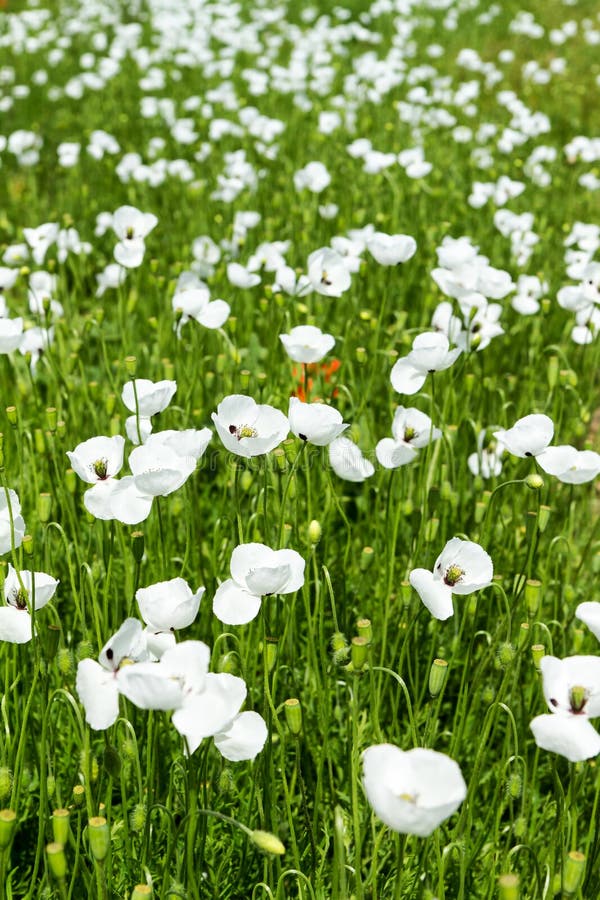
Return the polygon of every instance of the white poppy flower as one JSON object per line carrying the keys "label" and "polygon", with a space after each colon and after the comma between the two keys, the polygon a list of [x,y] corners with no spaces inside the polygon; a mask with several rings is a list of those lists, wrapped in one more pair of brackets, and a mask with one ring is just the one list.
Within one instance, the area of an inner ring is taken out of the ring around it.
{"label": "white poppy flower", "polygon": [[214,674],[209,672],[205,676],[203,690],[188,692],[181,706],[173,713],[172,722],[177,731],[186,738],[189,754],[193,753],[204,739],[220,733],[228,728],[238,713],[246,697],[247,689],[243,679],[227,673]]}
{"label": "white poppy flower", "polygon": [[146,520],[150,513],[154,495],[147,493],[137,485],[134,476],[127,476],[117,480],[113,480],[107,483],[96,485],[85,494],[84,503],[91,513],[98,518],[107,519],[116,519],[124,524],[133,525]]}
{"label": "white poppy flower", "polygon": [[427,837],[446,819],[456,811],[466,796],[467,788],[458,764],[445,754],[425,748],[416,748],[406,752],[391,744],[378,744],[366,749],[363,754],[363,785],[369,802],[375,813],[386,825],[399,833]]}
{"label": "white poppy flower", "polygon": [[[134,382],[130,381],[125,384],[122,390],[122,401],[131,412],[138,413],[140,417],[150,417],[163,411],[169,404],[177,389],[176,381],[163,380],[155,383],[147,379],[135,379],[135,393],[134,390]],[[136,392],[138,408],[136,412]]]}
{"label": "white poppy flower", "polygon": [[44,607],[54,595],[59,581],[43,572],[33,572],[33,580],[31,571],[21,571],[18,576],[13,566],[9,563],[7,575],[4,582],[3,591],[6,606],[0,608],[0,641],[5,641],[13,643],[25,643],[32,639],[32,619],[27,605],[33,603],[36,611]]}
{"label": "white poppy flower", "polygon": [[291,432],[302,440],[320,446],[326,446],[350,426],[343,422],[342,415],[336,410],[326,404],[318,402],[310,403],[304,403],[296,397],[291,397],[289,402],[288,417]]}
{"label": "white poppy flower", "polygon": [[125,440],[120,434],[111,437],[103,436],[93,437],[77,445],[74,451],[67,451],[66,453],[75,472],[82,480],[90,484],[102,482],[114,477],[122,469]]}
{"label": "white poppy flower", "polygon": [[561,659],[551,656],[544,656],[540,664],[543,680],[543,693],[552,714],[539,715],[530,723],[537,745],[544,749],[561,754],[572,762],[582,761],[600,753],[600,737],[588,719],[600,716],[600,656],[577,656]]}
{"label": "white poppy flower", "polygon": [[437,332],[426,332],[417,336],[413,342],[412,349],[408,355],[397,360],[390,373],[390,379],[393,387],[397,392],[409,395],[415,394],[422,388],[428,374],[446,369],[453,365],[461,352],[460,348],[449,349],[449,341],[445,335]]}
{"label": "white poppy flower", "polygon": [[236,262],[232,262],[227,265],[227,278],[232,285],[237,288],[246,289],[257,286],[261,281],[260,275],[250,271],[245,267]]}
{"label": "white poppy flower", "polygon": [[274,550],[261,543],[242,544],[235,548],[231,556],[230,567],[231,578],[223,582],[216,591],[213,601],[213,611],[217,618],[225,624],[246,624],[255,618],[260,608],[262,595],[293,593],[300,589],[304,583],[305,560],[296,551],[289,549]]}
{"label": "white poppy flower", "polygon": [[289,429],[288,419],[282,412],[266,404],[259,405],[250,397],[243,395],[230,395],[222,400],[217,407],[217,412],[211,416],[220,437],[225,447],[237,455],[248,458],[270,452],[287,436]]}
{"label": "white poppy flower", "polygon": [[580,603],[576,609],[575,614],[592,632],[596,638],[600,641],[600,602],[596,601],[588,601]]}
{"label": "white poppy flower", "polygon": [[220,299],[210,300],[210,292],[207,286],[176,292],[172,299],[172,307],[174,312],[180,316],[177,326],[177,336],[179,337],[183,326],[192,318],[205,327],[211,329],[218,329],[226,322],[230,314],[230,306],[224,301]]}
{"label": "white poppy flower", "polygon": [[453,615],[452,594],[466,595],[490,585],[493,577],[493,564],[489,555],[479,544],[453,537],[446,545],[434,565],[433,572],[420,568],[414,569],[410,572],[409,581],[418,593],[423,603],[435,618],[444,621]]}
{"label": "white poppy flower", "polygon": [[98,285],[96,292],[96,297],[102,297],[107,289],[114,289],[123,284],[127,276],[127,270],[117,263],[111,263],[106,266],[102,272],[96,274],[96,278]]}
{"label": "white poppy flower", "polygon": [[477,440],[478,450],[470,455],[467,460],[468,467],[472,474],[476,476],[479,475],[485,479],[497,476],[502,472],[502,456],[504,452],[504,447],[493,442],[489,446],[485,447],[483,445],[486,438],[486,429],[479,432]]}
{"label": "white poppy flower", "polygon": [[572,484],[581,484],[593,480],[600,472],[600,454],[590,450],[581,451],[567,445],[548,447],[537,455],[536,459],[541,468],[548,474],[555,476],[562,482]]}
{"label": "white poppy flower", "polygon": [[25,523],[21,513],[21,508],[18,496],[14,490],[10,489],[0,490],[0,554],[8,553],[11,549],[16,549],[21,545],[25,532]]}
{"label": "white poppy flower", "polygon": [[279,337],[289,358],[298,363],[310,364],[320,362],[323,358],[335,345],[335,339],[332,335],[323,333],[317,326],[297,326],[291,329],[290,334],[280,334]]}
{"label": "white poppy flower", "polygon": [[131,452],[128,461],[136,487],[141,493],[151,497],[168,495],[181,487],[196,468],[196,460],[192,457],[182,456],[166,445],[155,443],[151,445],[147,443],[137,447]]}
{"label": "white poppy flower", "polygon": [[328,449],[329,459],[332,469],[338,477],[351,482],[360,483],[374,474],[374,467],[370,461],[365,458],[357,445],[347,437],[338,437],[329,444]]}
{"label": "white poppy flower", "polygon": [[212,437],[212,431],[206,427],[202,429],[166,430],[153,433],[145,442],[145,446],[150,449],[165,447],[183,457],[190,457],[197,461],[202,457]]}
{"label": "white poppy flower", "polygon": [[76,679],[76,688],[79,698],[85,709],[87,723],[95,730],[105,730],[116,721],[119,711],[119,680],[122,676],[122,672],[129,667],[124,663],[147,660],[147,649],[143,639],[141,623],[136,619],[128,618],[104,646],[99,656],[99,663],[92,659],[85,659],[79,662]]}
{"label": "white poppy flower", "polygon": [[415,239],[411,235],[397,234],[391,235],[381,232],[376,232],[369,239],[367,243],[367,247],[370,253],[379,264],[387,266],[397,265],[406,262],[415,254],[417,247]]}
{"label": "white poppy flower", "polygon": [[312,292],[313,287],[307,275],[302,274],[298,276],[296,272],[291,266],[283,265],[276,269],[275,274],[275,282],[272,286],[272,291],[275,293],[283,291],[291,296],[303,297]]}
{"label": "white poppy flower", "polygon": [[493,433],[494,437],[513,455],[521,458],[537,456],[549,446],[554,434],[554,426],[552,420],[544,414],[532,414],[519,419],[509,430],[500,430]]}
{"label": "white poppy flower", "polygon": [[299,191],[306,189],[313,193],[320,193],[331,183],[331,177],[324,164],[318,161],[313,161],[294,173],[293,179],[296,190]]}
{"label": "white poppy flower", "polygon": [[3,266],[0,266],[0,294],[7,290],[11,289],[14,285],[19,275],[19,270]]}
{"label": "white poppy flower", "polygon": [[123,206],[116,210],[112,217],[112,228],[119,239],[114,251],[114,255],[117,263],[126,268],[138,268],[143,260],[145,249],[144,239],[154,228],[158,222],[157,217],[150,213],[143,213],[133,206]]}
{"label": "white poppy flower", "polygon": [[179,577],[158,583],[137,590],[136,597],[142,618],[146,624],[155,632],[168,632],[187,627],[195,620],[205,588],[200,586],[194,594],[184,579]]}
{"label": "white poppy flower", "polygon": [[343,257],[335,251],[329,248],[321,248],[308,255],[308,277],[314,289],[320,294],[331,297],[339,297],[351,286],[351,275]]}
{"label": "white poppy flower", "polygon": [[57,223],[45,223],[35,228],[23,228],[23,235],[32,253],[34,260],[37,265],[42,265],[48,248],[56,241],[59,231],[59,227]]}
{"label": "white poppy flower", "polygon": [[401,406],[396,409],[392,425],[393,438],[385,438],[379,441],[376,447],[376,456],[381,465],[389,469],[393,469],[409,463],[417,457],[417,450],[422,448],[432,441],[440,438],[441,431],[434,427],[430,417],[416,408],[405,408]]}

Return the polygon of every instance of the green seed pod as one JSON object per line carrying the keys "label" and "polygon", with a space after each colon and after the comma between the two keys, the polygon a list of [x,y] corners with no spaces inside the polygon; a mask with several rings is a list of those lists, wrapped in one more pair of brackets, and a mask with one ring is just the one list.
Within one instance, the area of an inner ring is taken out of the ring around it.
{"label": "green seed pod", "polygon": [[88,826],[88,837],[90,849],[93,857],[96,861],[102,863],[106,858],[110,844],[110,830],[106,819],[102,816],[97,816],[89,819]]}
{"label": "green seed pod", "polygon": [[64,851],[64,847],[61,843],[53,842],[46,845],[46,851],[48,866],[53,876],[59,881],[65,880],[67,869],[66,856]]}
{"label": "green seed pod", "polygon": [[137,564],[140,564],[143,558],[145,547],[145,541],[143,531],[134,531],[131,535],[131,546],[134,559]]}
{"label": "green seed pod", "polygon": [[534,665],[538,673],[541,669],[541,661],[545,654],[545,648],[543,644],[535,644],[531,646],[531,649]]}
{"label": "green seed pod", "polygon": [[361,572],[366,572],[369,568],[374,560],[375,554],[373,547],[367,546],[362,548],[359,564]]}
{"label": "green seed pod", "polygon": [[353,637],[351,641],[351,659],[352,667],[355,672],[359,672],[363,670],[367,663],[368,655],[368,643],[366,639],[362,637]]}
{"label": "green seed pod", "polygon": [[519,876],[515,874],[505,874],[498,877],[499,900],[519,900],[520,896],[519,883]]}
{"label": "green seed pod", "polygon": [[16,825],[16,811],[9,809],[0,810],[0,853],[3,853],[10,845],[12,841]]}
{"label": "green seed pod", "polygon": [[72,792],[72,797],[75,808],[79,808],[83,806],[85,799],[85,789],[83,785],[74,785]]}
{"label": "green seed pod", "polygon": [[359,637],[364,638],[369,645],[372,641],[373,633],[372,628],[372,624],[370,620],[366,618],[362,618],[357,621],[357,628]]}
{"label": "green seed pod", "polygon": [[286,722],[291,733],[295,736],[300,736],[302,729],[302,710],[300,702],[297,698],[289,698],[284,703],[284,710]]}
{"label": "green seed pod", "polygon": [[52,811],[52,826],[54,841],[64,846],[67,844],[69,833],[69,823],[70,813],[68,809],[63,808]]}
{"label": "green seed pod", "polygon": [[131,896],[131,900],[152,900],[153,894],[153,889],[151,885],[145,884],[136,885],[133,890]]}
{"label": "green seed pod", "polygon": [[586,858],[583,853],[576,851],[571,851],[567,857],[563,871],[562,878],[562,889],[564,894],[571,897],[577,893],[581,885],[585,871],[585,862]]}
{"label": "green seed pod", "polygon": [[525,600],[528,611],[530,617],[533,618],[537,615],[539,609],[541,594],[541,581],[534,579],[529,579],[526,581],[525,592]]}
{"label": "green seed pod", "polygon": [[446,682],[448,671],[448,663],[445,659],[437,658],[433,662],[430,670],[429,679],[429,692],[432,698],[437,698],[443,689]]}

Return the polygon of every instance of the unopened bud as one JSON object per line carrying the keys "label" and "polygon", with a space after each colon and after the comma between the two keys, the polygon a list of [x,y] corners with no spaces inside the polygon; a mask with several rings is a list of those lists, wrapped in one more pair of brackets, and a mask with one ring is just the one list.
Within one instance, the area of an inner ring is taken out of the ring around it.
{"label": "unopened bud", "polygon": [[88,826],[88,834],[89,844],[92,855],[97,862],[103,863],[107,856],[110,844],[110,830],[106,818],[102,816],[97,816],[89,819]]}
{"label": "unopened bud", "polygon": [[318,544],[321,538],[322,534],[322,529],[320,524],[318,520],[314,519],[310,523],[308,527],[308,538],[311,544],[314,545]]}
{"label": "unopened bud", "polygon": [[300,702],[297,698],[290,698],[285,701],[284,706],[284,710],[286,722],[291,733],[295,736],[300,736],[302,729],[302,710]]}
{"label": "unopened bud", "polygon": [[136,563],[140,564],[144,555],[145,543],[144,535],[142,531],[134,531],[131,535],[131,540],[132,554]]}
{"label": "unopened bud", "polygon": [[260,830],[253,830],[250,835],[251,842],[261,850],[266,853],[276,855],[282,855],[285,851],[285,847],[278,837],[272,833]]}
{"label": "unopened bud", "polygon": [[443,689],[446,682],[448,671],[448,663],[446,660],[439,658],[435,658],[432,663],[429,676],[429,692],[432,698],[437,698]]}
{"label": "unopened bud", "polygon": [[248,492],[253,482],[253,476],[252,472],[248,469],[243,469],[240,479],[240,487],[245,493]]}
{"label": "unopened bud", "polygon": [[531,473],[526,477],[525,482],[530,489],[534,491],[538,491],[542,489],[544,485],[544,482],[541,476],[537,473]]}
{"label": "unopened bud", "polygon": [[585,855],[577,851],[571,851],[567,857],[563,871],[562,880],[562,889],[564,894],[571,896],[577,893],[581,885],[585,871]]}

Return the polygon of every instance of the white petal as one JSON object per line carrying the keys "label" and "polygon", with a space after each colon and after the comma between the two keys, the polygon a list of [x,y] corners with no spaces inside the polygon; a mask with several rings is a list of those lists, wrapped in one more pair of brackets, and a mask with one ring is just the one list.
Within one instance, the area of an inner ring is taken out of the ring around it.
{"label": "white petal", "polygon": [[268,736],[268,731],[265,721],[258,713],[251,711],[239,713],[228,730],[214,735],[214,741],[215,745],[223,757],[230,761],[253,760],[263,748]]}
{"label": "white petal", "polygon": [[572,762],[579,762],[597,756],[600,752],[600,736],[585,716],[577,716],[557,715],[549,713],[537,716],[530,724],[536,743],[540,748],[560,754]]}
{"label": "white petal", "polygon": [[418,392],[424,384],[426,379],[426,373],[421,370],[416,368],[409,362],[407,357],[398,359],[392,369],[390,375],[390,380],[394,389],[399,393],[408,395],[412,395]]}
{"label": "white petal", "polygon": [[444,621],[453,615],[452,590],[442,581],[434,578],[432,572],[418,567],[410,572],[409,579],[410,583],[418,593],[423,603],[436,619]]}
{"label": "white petal", "polygon": [[177,708],[183,701],[183,692],[181,684],[169,677],[168,673],[158,662],[144,662],[124,666],[117,674],[117,683],[120,692],[140,709],[171,710]]}
{"label": "white petal", "polygon": [[6,641],[12,643],[22,644],[32,640],[32,622],[31,617],[26,609],[19,609],[13,606],[0,607],[0,641]]}
{"label": "white petal", "polygon": [[218,587],[213,600],[213,612],[218,619],[225,624],[232,625],[246,624],[254,619],[260,610],[261,602],[261,597],[253,594],[240,587],[231,579],[227,579]]}
{"label": "white petal", "polygon": [[111,495],[110,502],[113,517],[122,523],[130,525],[139,523],[145,520],[150,513],[152,505],[152,497],[140,491],[136,485],[133,476],[127,476],[117,482]]}
{"label": "white petal", "polygon": [[596,638],[600,641],[600,601],[587,601],[578,605],[576,609],[575,614],[592,632]]}
{"label": "white petal", "polygon": [[112,725],[117,719],[119,712],[118,690],[116,680],[112,672],[109,672],[92,659],[84,659],[78,663],[76,682],[76,688],[79,698],[85,709],[87,723],[95,730],[104,730]]}

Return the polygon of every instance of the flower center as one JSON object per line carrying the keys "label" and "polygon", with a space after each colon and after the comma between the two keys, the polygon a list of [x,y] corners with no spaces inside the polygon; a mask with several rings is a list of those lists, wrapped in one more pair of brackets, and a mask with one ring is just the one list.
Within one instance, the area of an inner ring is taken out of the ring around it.
{"label": "flower center", "polygon": [[445,584],[452,587],[458,583],[462,579],[466,572],[456,564],[451,564],[446,570],[444,577]]}
{"label": "flower center", "polygon": [[134,238],[134,228],[131,226],[127,228],[126,233],[126,239],[131,240]]}
{"label": "flower center", "polygon": [[108,462],[106,458],[102,458],[97,460],[91,464],[91,468],[99,480],[105,480],[108,476]]}
{"label": "flower center", "polygon": [[584,714],[584,709],[588,699],[588,692],[582,685],[577,685],[570,688],[569,692],[570,712],[573,714]]}
{"label": "flower center", "polygon": [[409,442],[416,437],[416,432],[414,428],[409,426],[405,428],[404,435],[404,441],[408,443]]}
{"label": "flower center", "polygon": [[413,805],[416,805],[418,797],[418,795],[416,794],[405,793],[401,793],[398,798]]}
{"label": "flower center", "polygon": [[320,283],[326,286],[331,286],[332,282],[329,278],[327,270],[323,270],[321,276]]}
{"label": "flower center", "polygon": [[24,589],[20,588],[13,591],[11,597],[11,602],[17,609],[22,610],[27,609],[27,605],[28,595]]}
{"label": "flower center", "polygon": [[254,438],[258,436],[257,430],[251,426],[247,425],[239,425],[241,426],[230,425],[229,430],[230,434],[235,435],[239,442],[243,438]]}

